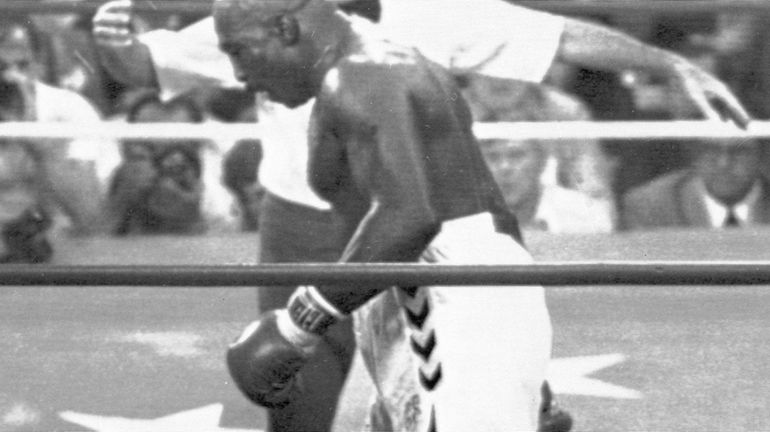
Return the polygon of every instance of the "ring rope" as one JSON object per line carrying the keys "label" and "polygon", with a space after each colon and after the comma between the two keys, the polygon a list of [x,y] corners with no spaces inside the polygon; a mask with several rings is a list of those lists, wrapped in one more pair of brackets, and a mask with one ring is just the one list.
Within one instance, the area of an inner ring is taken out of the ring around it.
{"label": "ring rope", "polygon": [[604,262],[537,263],[522,265],[440,265],[402,264],[269,264],[229,266],[82,266],[11,264],[0,266],[0,285],[101,286],[205,287],[287,285],[350,283],[407,286],[453,285],[457,286],[478,285],[536,285],[559,286],[592,285],[770,285],[770,262],[706,261],[690,262],[612,261]]}
{"label": "ring rope", "polygon": [[[378,283],[393,285],[511,285],[530,284],[564,286],[585,285],[648,285],[652,284],[685,285],[739,285],[770,284],[770,262],[625,262],[551,263],[501,266],[475,265],[430,266],[407,264],[266,264],[247,266],[102,266],[10,265],[0,266],[0,285],[113,286],[239,286],[316,284],[345,282]],[[770,137],[770,122],[752,122],[745,132],[729,123],[707,121],[624,122],[542,122],[476,123],[474,129],[480,139],[501,138],[513,136],[546,139],[622,138],[648,140],[655,138],[725,138]],[[178,123],[133,124],[110,122],[91,124],[17,122],[0,124],[0,136],[23,139],[75,137],[94,137],[152,139],[217,139],[258,138],[262,126],[254,123],[228,124],[223,123],[187,124],[181,129]]]}
{"label": "ring rope", "polygon": [[[695,0],[652,0],[648,1],[630,0],[596,0],[585,2],[572,2],[560,0],[522,0],[514,3],[530,8],[563,14],[613,15],[635,13],[665,13],[688,14],[708,12],[763,12],[770,11],[770,4],[762,0],[715,0],[711,1]],[[0,3],[0,11],[14,13],[46,14],[63,13],[79,13],[92,14],[107,0],[55,1],[6,0]],[[134,2],[134,9],[138,11],[164,13],[177,13],[185,15],[207,15],[211,13],[211,0],[194,1],[186,0],[141,0]]]}
{"label": "ring rope", "polygon": [[[622,139],[644,141],[658,139],[742,139],[770,137],[770,121],[753,121],[745,131],[730,123],[714,121],[610,121],[604,122],[582,121],[562,121],[558,122],[519,122],[475,123],[474,132],[478,139],[547,139],[551,140],[600,139]],[[220,123],[186,124],[182,127],[177,123],[151,123],[133,124],[113,122],[96,123],[9,122],[0,124],[0,138],[19,139],[77,138],[146,139],[171,140],[188,139],[221,140],[256,139],[264,134],[261,125],[252,123]]]}
{"label": "ring rope", "polygon": [[770,4],[763,0],[715,0],[711,1],[695,0],[649,0],[645,1],[633,0],[597,0],[577,2],[558,0],[521,0],[513,3],[533,9],[538,9],[561,14],[596,14],[600,15],[640,13],[665,13],[688,14],[707,12],[765,12],[770,11]]}

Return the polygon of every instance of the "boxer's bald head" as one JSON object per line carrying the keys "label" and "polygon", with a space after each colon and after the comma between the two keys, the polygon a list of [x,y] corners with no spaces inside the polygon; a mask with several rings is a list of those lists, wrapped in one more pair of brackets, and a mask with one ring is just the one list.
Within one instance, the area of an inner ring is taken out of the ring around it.
{"label": "boxer's bald head", "polygon": [[214,4],[214,15],[218,31],[225,34],[244,30],[267,27],[273,24],[281,17],[294,15],[301,11],[314,0],[216,0]]}
{"label": "boxer's bald head", "polygon": [[215,8],[222,6],[231,7],[240,13],[244,16],[253,15],[251,14],[266,16],[296,12],[302,9],[309,4],[312,0],[215,0]]}
{"label": "boxer's bald head", "polygon": [[221,50],[229,55],[237,78],[247,84],[251,90],[267,92],[272,99],[293,107],[303,103],[315,95],[325,72],[326,58],[331,57],[327,54],[336,50],[343,28],[337,25],[341,23],[338,17],[336,4],[325,0],[215,0],[214,17]]}

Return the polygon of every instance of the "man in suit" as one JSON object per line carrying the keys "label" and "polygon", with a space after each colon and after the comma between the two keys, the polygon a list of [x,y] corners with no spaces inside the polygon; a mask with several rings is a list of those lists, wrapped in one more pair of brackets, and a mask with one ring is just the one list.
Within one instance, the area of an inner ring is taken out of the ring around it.
{"label": "man in suit", "polygon": [[770,223],[770,186],[761,173],[762,144],[757,140],[730,141],[723,140],[701,143],[693,143],[690,148],[690,163],[688,167],[662,176],[629,191],[623,198],[622,225],[624,229],[644,229],[668,227],[692,227],[723,228]]}

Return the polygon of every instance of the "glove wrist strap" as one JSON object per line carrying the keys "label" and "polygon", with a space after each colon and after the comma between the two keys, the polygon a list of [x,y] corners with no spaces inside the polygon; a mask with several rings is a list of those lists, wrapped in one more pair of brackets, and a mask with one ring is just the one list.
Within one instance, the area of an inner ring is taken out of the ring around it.
{"label": "glove wrist strap", "polygon": [[330,303],[312,286],[300,286],[294,293],[289,300],[287,308],[289,315],[294,323],[303,330],[318,335],[324,333],[327,328],[338,321],[345,319],[347,316],[340,311]]}
{"label": "glove wrist strap", "polygon": [[276,312],[277,318],[276,322],[279,332],[288,341],[307,355],[311,355],[314,351],[318,343],[321,339],[320,335],[309,332],[299,327],[290,316],[287,309],[281,309]]}

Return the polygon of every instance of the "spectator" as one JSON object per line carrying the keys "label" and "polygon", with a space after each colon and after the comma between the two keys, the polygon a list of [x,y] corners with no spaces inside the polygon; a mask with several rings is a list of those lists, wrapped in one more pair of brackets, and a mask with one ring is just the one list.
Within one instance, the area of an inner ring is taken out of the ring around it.
{"label": "spectator", "polygon": [[[108,196],[108,211],[114,224],[113,231],[116,235],[160,233],[198,234],[223,226],[223,220],[231,220],[230,194],[220,185],[220,176],[216,175],[213,181],[206,181],[211,177],[203,174],[206,168],[219,173],[220,161],[204,168],[205,153],[209,151],[207,142],[191,140],[176,140],[168,142],[147,140],[124,140],[121,147],[122,163],[117,167],[111,180]],[[181,96],[165,102],[161,101],[156,93],[152,92],[136,99],[127,114],[127,122],[132,123],[165,122],[199,123],[204,121],[204,113],[190,97]],[[227,205],[219,205],[216,201],[226,201]]]}
{"label": "spectator", "polygon": [[[503,192],[506,201],[524,228],[545,230],[553,232],[612,232],[615,226],[614,200],[611,195],[612,161],[604,155],[597,140],[576,140],[566,141],[495,139],[480,141],[482,151]],[[476,120],[485,122],[504,121],[536,121],[587,120],[591,117],[585,105],[576,99],[553,88],[541,85],[479,76],[468,77],[464,93]]]}
{"label": "spectator", "polygon": [[770,13],[739,13],[721,13],[717,18],[717,29],[711,38],[706,38],[702,43],[711,48],[715,54],[717,72],[740,98],[752,115],[759,119],[766,120],[770,119],[770,79],[768,75],[770,68]]}
{"label": "spectator", "polygon": [[[101,190],[98,178],[100,154],[115,150],[107,143],[87,140],[51,139],[38,139],[16,140],[4,139],[2,143],[2,164],[13,169],[6,171],[1,182],[3,218],[14,218],[27,208],[37,204],[53,217],[55,228],[61,228],[69,224],[74,233],[92,233],[100,228]],[[0,17],[0,121],[74,122],[80,128],[101,121],[100,115],[86,99],[77,93],[45,84],[40,77],[44,70],[39,34],[21,17]],[[57,207],[62,210],[66,220],[54,211]]]}
{"label": "spectator", "polygon": [[46,232],[51,226],[52,222],[49,215],[43,209],[32,206],[15,219],[4,224],[0,232],[5,251],[0,257],[0,263],[42,263],[49,262],[53,254],[53,249],[46,236]]}
{"label": "spectator", "polygon": [[79,93],[87,99],[104,115],[112,115],[114,108],[114,98],[125,90],[125,86],[111,79],[98,60],[93,40],[90,36],[90,20],[75,14],[34,15],[32,19],[36,29],[40,31],[45,50],[46,75],[42,77],[44,82]]}
{"label": "spectator", "polygon": [[[594,119],[592,113],[588,106],[579,99],[554,87],[542,84],[471,74],[460,78],[464,87],[463,94],[468,101],[475,120],[487,122],[502,121],[586,121]],[[579,139],[565,141],[557,140],[544,142],[548,157],[556,160],[555,180],[563,187],[580,191],[600,200],[612,200],[612,189],[615,161],[604,150],[599,140]]]}
{"label": "spectator", "polygon": [[547,180],[548,150],[540,143],[534,140],[485,140],[480,143],[485,157],[503,192],[506,202],[516,215],[525,230],[532,229],[560,233],[608,232],[614,231],[614,209],[609,201],[602,201],[574,189],[568,189]]}
{"label": "spectator", "polygon": [[[770,14],[763,11],[743,11],[724,11],[716,14],[712,31],[691,37],[691,45],[697,46],[702,52],[707,53],[712,70],[723,80],[740,99],[751,115],[760,120],[770,120],[770,46]],[[766,176],[770,174],[770,161],[765,159],[763,171]],[[767,143],[769,139],[763,138],[762,142]],[[762,155],[767,158],[770,154]]]}
{"label": "spectator", "polygon": [[716,141],[692,143],[689,148],[690,162],[689,166],[657,178],[648,183],[631,190],[624,196],[622,211],[622,227],[627,230],[672,227],[701,227],[716,228],[762,224],[770,223],[770,187],[761,173],[762,144],[756,140],[737,141]]}

